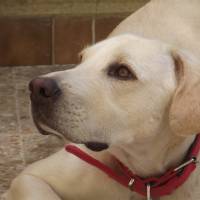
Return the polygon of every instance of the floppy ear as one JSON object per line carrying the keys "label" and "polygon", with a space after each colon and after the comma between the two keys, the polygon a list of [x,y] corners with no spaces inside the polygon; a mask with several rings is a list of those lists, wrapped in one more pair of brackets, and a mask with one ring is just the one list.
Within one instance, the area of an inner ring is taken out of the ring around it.
{"label": "floppy ear", "polygon": [[195,58],[191,56],[184,52],[173,51],[172,54],[173,60],[174,58],[175,71],[177,79],[177,88],[173,97],[171,106],[169,114],[169,122],[172,130],[175,134],[185,136],[193,134],[196,134],[200,132],[200,62]]}

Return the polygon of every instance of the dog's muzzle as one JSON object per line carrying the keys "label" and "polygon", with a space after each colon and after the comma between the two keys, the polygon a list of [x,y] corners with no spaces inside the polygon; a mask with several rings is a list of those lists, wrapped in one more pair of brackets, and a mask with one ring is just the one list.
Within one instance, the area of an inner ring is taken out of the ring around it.
{"label": "dog's muzzle", "polygon": [[47,120],[48,119],[53,115],[55,104],[58,100],[61,95],[61,90],[58,85],[58,84],[55,79],[44,77],[39,77],[34,79],[29,83],[30,97],[31,101],[32,111],[33,120],[40,133],[45,134],[51,134],[51,130],[50,132],[43,128],[44,125],[48,126],[46,127],[51,127],[51,121]]}

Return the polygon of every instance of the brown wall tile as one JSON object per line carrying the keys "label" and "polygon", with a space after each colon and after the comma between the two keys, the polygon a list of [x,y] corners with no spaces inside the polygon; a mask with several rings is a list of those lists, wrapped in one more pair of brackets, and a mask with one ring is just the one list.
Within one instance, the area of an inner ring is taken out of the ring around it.
{"label": "brown wall tile", "polygon": [[96,21],[95,34],[96,42],[100,41],[101,40],[106,38],[111,32],[125,17],[108,17],[104,18],[97,18]]}
{"label": "brown wall tile", "polygon": [[86,46],[92,42],[92,27],[91,29],[92,23],[92,19],[87,17],[77,17],[73,18],[61,17],[57,17],[55,20],[55,25],[54,29],[55,31],[54,35],[55,35],[54,45],[55,49],[55,62],[56,64],[77,63],[78,61],[78,53]]}
{"label": "brown wall tile", "polygon": [[47,64],[51,64],[51,19],[47,18],[31,18],[33,19],[25,18],[1,18],[0,21],[0,66],[4,66],[9,65],[9,66],[18,65],[30,65]]}

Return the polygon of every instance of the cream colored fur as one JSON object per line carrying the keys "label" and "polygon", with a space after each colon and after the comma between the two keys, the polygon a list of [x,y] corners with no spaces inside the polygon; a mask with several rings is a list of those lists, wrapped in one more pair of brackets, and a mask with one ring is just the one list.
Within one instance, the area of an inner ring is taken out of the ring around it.
{"label": "cream colored fur", "polygon": [[[199,37],[200,33],[200,0],[153,0],[121,23],[111,34],[109,38],[83,51],[83,59],[79,66],[71,70],[53,73],[46,75],[57,80],[64,94],[61,100],[56,105],[56,110],[49,120],[55,130],[74,142],[85,142],[93,140],[110,143],[110,149],[97,153],[89,150],[83,145],[78,145],[98,159],[116,169],[116,165],[111,155],[114,155],[128,166],[135,173],[144,177],[161,174],[170,167],[177,166],[183,159],[196,134],[200,131],[200,83],[200,63],[199,59],[200,53]],[[101,172],[63,150],[47,158],[30,165],[12,182],[11,187],[7,194],[7,200],[93,200],[141,200],[145,198],[138,195],[121,186]],[[168,196],[161,197],[160,200],[200,200],[200,170],[198,166],[197,169],[184,185]],[[137,76],[137,80],[121,81],[110,78],[106,73],[107,68],[113,61],[128,64]],[[38,117],[38,124],[45,129],[47,125],[43,124]]]}

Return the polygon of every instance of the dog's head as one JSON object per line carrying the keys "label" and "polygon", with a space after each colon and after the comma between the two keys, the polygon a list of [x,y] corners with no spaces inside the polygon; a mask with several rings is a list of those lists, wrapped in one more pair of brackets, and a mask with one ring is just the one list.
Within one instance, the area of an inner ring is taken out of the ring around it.
{"label": "dog's head", "polygon": [[173,130],[176,135],[181,134],[186,135],[196,133],[200,130],[200,112],[198,95],[200,85],[199,82],[200,69],[196,68],[197,63],[194,59],[179,51],[173,49],[169,46],[158,41],[144,39],[131,35],[120,35],[106,40],[86,49],[82,53],[82,61],[78,66],[70,70],[51,73],[33,80],[30,84],[33,118],[39,130],[43,133],[56,132],[77,143],[84,143],[93,150],[100,150],[110,145],[131,142],[137,139],[147,138],[159,133],[163,124]]}

